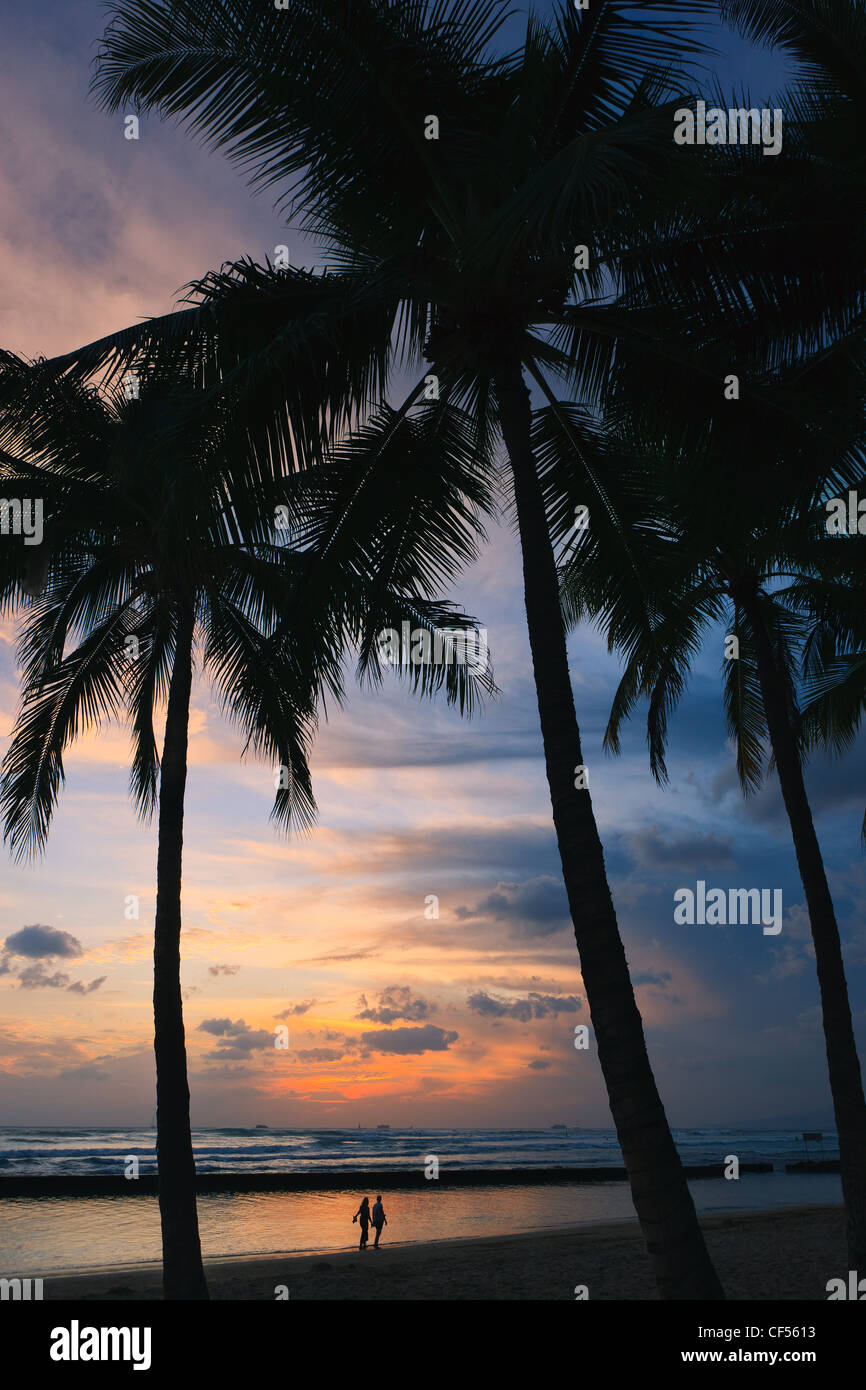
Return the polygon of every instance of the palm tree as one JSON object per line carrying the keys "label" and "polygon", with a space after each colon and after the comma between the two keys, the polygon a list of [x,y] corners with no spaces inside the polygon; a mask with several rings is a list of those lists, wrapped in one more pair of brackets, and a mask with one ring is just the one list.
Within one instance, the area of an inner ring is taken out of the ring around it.
{"label": "palm tree", "polygon": [[[859,566],[832,569],[829,579],[812,583],[810,596],[813,624],[805,651],[799,729],[802,746],[807,750],[818,748],[831,755],[842,756],[851,749],[866,711],[866,595],[863,584],[864,569],[861,561]],[[865,813],[860,835],[866,846],[866,817]]]}
{"label": "palm tree", "polygon": [[[664,336],[646,315],[638,323],[604,298],[617,278],[617,259],[634,223],[647,230],[699,169],[671,141],[672,116],[691,83],[670,70],[672,52],[686,67],[700,50],[692,25],[714,6],[697,0],[674,23],[665,5],[612,0],[583,12],[561,2],[548,22],[531,17],[521,50],[494,61],[487,52],[507,13],[503,0],[363,0],[299,0],[277,16],[233,0],[156,0],[147,6],[118,0],[98,58],[94,88],[109,111],[131,103],[181,119],[251,171],[253,180],[282,189],[282,200],[329,252],[333,267],[319,276],[241,262],[199,281],[184,311],[107,338],[57,363],[65,370],[114,372],[133,357],[197,361],[212,385],[239,391],[250,440],[263,457],[274,434],[300,438],[313,461],[348,427],[360,470],[362,502],[377,495],[388,441],[423,399],[441,398],[464,406],[476,421],[476,456],[501,436],[507,455],[522,551],[525,604],[555,829],[602,1071],[635,1202],[663,1298],[722,1298],[650,1066],[588,791],[575,786],[575,768],[583,762],[559,603],[558,578],[532,436],[532,410],[525,373],[566,424],[565,402],[550,377],[596,399],[613,359],[627,341],[643,359],[665,349]],[[396,409],[360,434],[351,429],[384,394],[397,369],[417,371],[423,373]],[[335,534],[351,554],[358,493],[334,517]],[[443,445],[438,468],[454,472]]]}
{"label": "palm tree", "polygon": [[[743,792],[754,791],[764,778],[766,747],[770,747],[787,813],[812,929],[840,1154],[851,1268],[866,1261],[866,1111],[838,927],[802,773],[808,749],[831,741],[844,748],[854,735],[863,707],[862,673],[866,647],[859,535],[839,544],[826,532],[823,496],[853,482],[862,470],[862,398],[853,397],[847,362],[830,359],[811,397],[812,430],[799,437],[800,425],[769,438],[748,414],[723,417],[706,431],[703,450],[620,424],[618,436],[597,442],[593,471],[597,487],[616,487],[618,526],[583,537],[563,568],[563,602],[569,620],[596,619],[626,661],[605,734],[606,747],[618,752],[621,723],[642,699],[647,699],[647,734],[653,775],[664,784],[668,719],[685,691],[691,664],[721,620],[738,643],[737,657],[723,661],[725,706]],[[553,419],[537,421],[539,452],[548,459],[565,447]],[[806,687],[808,716],[804,727],[798,671],[804,664],[811,677]],[[810,375],[797,376],[797,393],[808,392]],[[723,481],[724,506],[711,500]],[[844,405],[834,425],[832,400]]]}
{"label": "palm tree", "polygon": [[785,191],[786,217],[776,228],[771,255],[777,255],[794,232],[803,283],[803,316],[814,315],[826,323],[862,308],[864,290],[863,237],[866,208],[863,184],[862,130],[866,111],[866,6],[862,0],[719,0],[720,15],[742,34],[779,51],[794,68],[785,96],[786,120],[801,170],[809,176]]}
{"label": "palm tree", "polygon": [[[64,776],[63,751],[81,732],[126,715],[134,737],[130,792],[144,820],[158,807],[157,894],[154,945],[154,1036],[157,1095],[157,1153],[166,1299],[207,1299],[198,1227],[180,974],[182,848],[191,692],[195,665],[210,681],[227,716],[245,734],[245,748],[276,763],[280,772],[272,818],[286,830],[310,825],[315,809],[307,759],[320,697],[342,698],[341,656],[353,639],[362,643],[364,669],[377,676],[376,632],[399,612],[427,630],[468,627],[471,619],[429,599],[412,565],[412,544],[396,550],[403,590],[387,582],[374,591],[364,578],[346,573],[326,591],[310,579],[313,559],[273,532],[274,513],[264,511],[227,395],[215,400],[183,379],[143,376],[131,400],[121,390],[109,395],[3,353],[2,491],[40,497],[45,511],[45,535],[36,564],[23,537],[3,546],[0,597],[4,610],[22,610],[21,658],[23,677],[21,708],[0,777],[6,836],[17,858],[42,850]],[[494,689],[490,675],[455,664],[415,666],[407,673],[423,694],[443,686],[449,699],[469,710],[477,694]],[[155,710],[167,701],[162,756],[156,751]],[[471,552],[471,526],[454,517],[455,542]]]}

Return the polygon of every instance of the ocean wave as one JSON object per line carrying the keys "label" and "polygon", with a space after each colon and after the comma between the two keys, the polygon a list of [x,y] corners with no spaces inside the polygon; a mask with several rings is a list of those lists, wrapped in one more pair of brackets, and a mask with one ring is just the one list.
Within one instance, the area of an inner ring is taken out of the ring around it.
{"label": "ocean wave", "polygon": [[[614,1131],[583,1129],[554,1130],[356,1129],[310,1130],[236,1127],[194,1129],[193,1143],[197,1165],[202,1172],[279,1172],[404,1167],[419,1163],[431,1152],[453,1168],[566,1167],[621,1166],[622,1158]],[[145,1172],[155,1171],[155,1132],[149,1127],[32,1128],[8,1126],[0,1130],[0,1169],[7,1172],[40,1174],[101,1173],[118,1168],[127,1154],[137,1154]],[[804,1158],[803,1130],[753,1130],[701,1128],[674,1130],[674,1139],[685,1163],[721,1162],[728,1153],[736,1153],[742,1161],[783,1161]],[[835,1133],[824,1131],[823,1154],[833,1157],[837,1150]],[[822,1147],[810,1144],[810,1152]]]}

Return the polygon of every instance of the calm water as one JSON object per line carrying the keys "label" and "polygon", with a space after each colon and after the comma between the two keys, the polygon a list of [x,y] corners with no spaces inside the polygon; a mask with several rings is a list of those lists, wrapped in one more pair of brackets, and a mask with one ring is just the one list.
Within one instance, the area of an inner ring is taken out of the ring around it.
{"label": "calm water", "polygon": [[[204,1171],[286,1171],[341,1167],[420,1167],[427,1153],[437,1153],[441,1167],[599,1166],[621,1162],[612,1132],[490,1131],[251,1131],[238,1129],[197,1131],[194,1136],[198,1166]],[[125,1195],[121,1197],[5,1198],[0,1209],[0,1274],[41,1277],[60,1270],[156,1261],[161,1257],[156,1197]],[[634,1218],[626,1183],[447,1190],[432,1181],[420,1191],[385,1192],[386,1241],[394,1243],[470,1237]],[[363,1193],[348,1189],[342,1192],[207,1194],[198,1199],[203,1249],[207,1257],[257,1253],[331,1251],[349,1248],[358,1242],[351,1219]],[[154,1132],[111,1130],[6,1130],[0,1131],[0,1173],[119,1173],[126,1155],[138,1153],[143,1173],[153,1166]],[[701,1179],[690,1184],[698,1209],[706,1212],[841,1202],[841,1183],[836,1175],[790,1175],[778,1171],[764,1175],[743,1175],[736,1181]],[[733,1152],[743,1161],[783,1161],[804,1154],[801,1139],[792,1132],[744,1132],[697,1130],[676,1132],[678,1146],[686,1162],[718,1161]]]}
{"label": "calm water", "polygon": [[[0,1273],[39,1276],[58,1270],[158,1260],[160,1256],[159,1219],[155,1197],[4,1199],[0,1224]],[[429,1190],[385,1193],[386,1243],[400,1243],[501,1234],[557,1226],[634,1218],[626,1183],[447,1190],[431,1181]],[[357,1245],[358,1229],[351,1220],[363,1193],[350,1191],[319,1193],[204,1194],[198,1201],[203,1250],[208,1257],[242,1254],[342,1250]],[[698,1209],[705,1212],[841,1202],[841,1182],[835,1175],[774,1175],[744,1175],[737,1181],[701,1179],[690,1184]]]}

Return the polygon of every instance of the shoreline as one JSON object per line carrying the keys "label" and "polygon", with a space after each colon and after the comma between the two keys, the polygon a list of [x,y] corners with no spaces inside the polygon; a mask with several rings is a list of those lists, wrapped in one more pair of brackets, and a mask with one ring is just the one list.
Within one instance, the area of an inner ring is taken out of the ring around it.
{"label": "shoreline", "polygon": [[[422,1243],[384,1243],[379,1251],[350,1249],[297,1253],[252,1254],[204,1260],[212,1299],[272,1302],[283,1287],[291,1298],[306,1300],[404,1300],[575,1299],[575,1286],[587,1285],[589,1299],[655,1299],[654,1280],[642,1233],[634,1219],[617,1220],[482,1237],[457,1237]],[[773,1208],[758,1212],[712,1213],[700,1222],[730,1300],[826,1299],[826,1281],[846,1274],[843,1206]],[[97,1267],[45,1276],[45,1301],[161,1301],[161,1269],[155,1262]]]}
{"label": "shoreline", "polygon": [[[430,1186],[422,1167],[382,1169],[348,1169],[321,1171],[237,1173],[227,1172],[198,1172],[195,1186],[200,1195],[213,1192],[300,1192],[361,1190],[375,1187],[390,1190],[424,1190]],[[158,1181],[155,1171],[129,1181],[120,1174],[41,1175],[37,1174],[0,1175],[0,1197],[115,1196],[155,1195]],[[627,1170],[623,1167],[539,1167],[472,1169],[442,1167],[437,1180],[438,1187],[476,1187],[627,1182]],[[740,1173],[839,1173],[838,1159],[805,1163],[792,1161],[776,1169],[772,1162],[741,1162]],[[723,1178],[726,1164],[719,1163],[684,1165],[686,1178]]]}

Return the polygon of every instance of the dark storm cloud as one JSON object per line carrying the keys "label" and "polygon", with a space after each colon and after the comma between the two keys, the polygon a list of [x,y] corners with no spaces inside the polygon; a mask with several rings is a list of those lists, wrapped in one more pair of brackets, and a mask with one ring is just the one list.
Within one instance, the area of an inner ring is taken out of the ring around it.
{"label": "dark storm cloud", "polygon": [[359,1002],[360,1011],[355,1017],[384,1024],[389,1024],[398,1020],[411,1021],[419,1021],[428,1018],[432,1007],[429,1001],[417,996],[412,999],[411,988],[404,986],[388,986],[380,994],[378,1002],[374,1007],[368,1007],[366,998],[363,994]]}
{"label": "dark storm cloud", "polygon": [[513,1018],[521,1022],[527,1022],[534,1018],[554,1017],[561,1013],[572,1013],[582,1009],[582,1002],[574,996],[555,996],[530,993],[526,998],[510,1000],[480,991],[468,997],[467,1004],[472,1011],[486,1017],[503,1018]]}
{"label": "dark storm cloud", "polygon": [[377,1030],[363,1033],[360,1040],[372,1051],[402,1055],[415,1055],[430,1051],[445,1051],[459,1036],[457,1032],[444,1030],[435,1025],[429,1024],[422,1027],[414,1028],[407,1027]]}
{"label": "dark storm cloud", "polygon": [[510,923],[514,935],[525,938],[545,937],[572,926],[562,880],[543,875],[520,882],[499,882],[494,891],[483,898],[474,907],[458,906],[454,911],[459,920],[474,920],[486,918]]}

